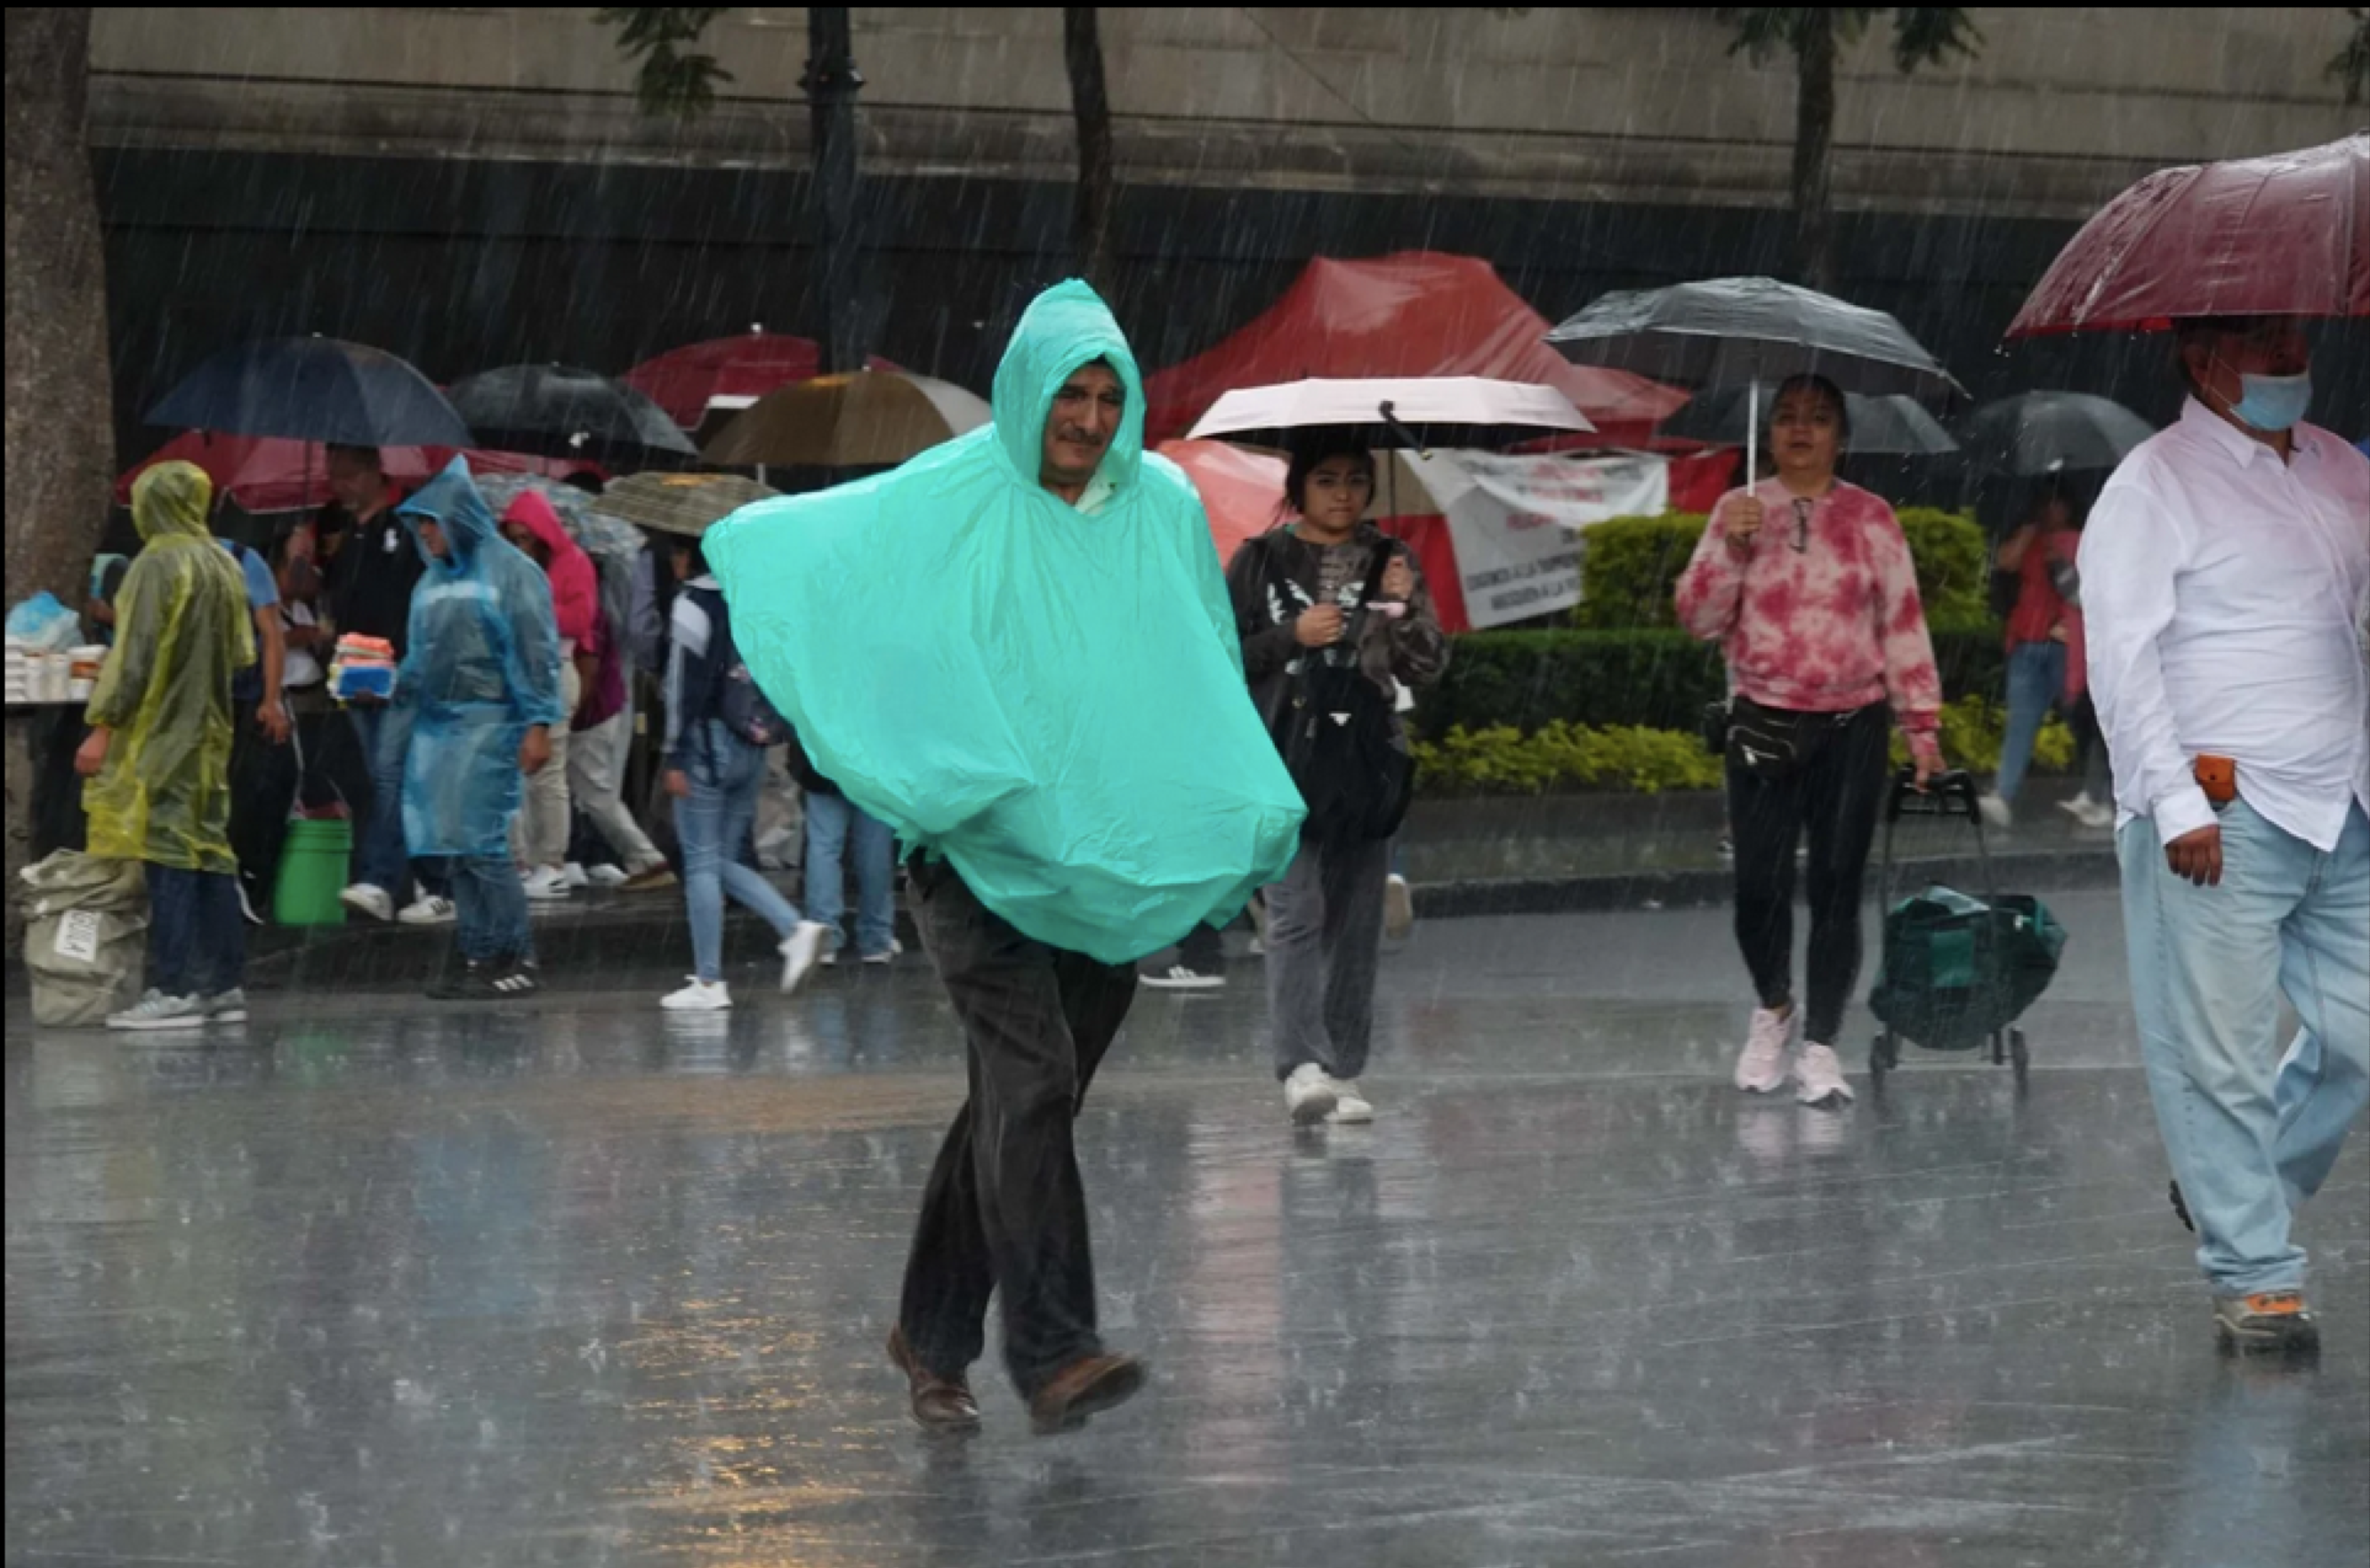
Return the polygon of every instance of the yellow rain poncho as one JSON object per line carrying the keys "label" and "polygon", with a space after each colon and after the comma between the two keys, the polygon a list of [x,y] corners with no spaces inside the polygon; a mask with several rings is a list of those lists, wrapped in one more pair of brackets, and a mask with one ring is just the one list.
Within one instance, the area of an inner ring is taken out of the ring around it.
{"label": "yellow rain poncho", "polygon": [[212,483],[194,464],[177,461],[151,467],[134,484],[131,506],[144,544],[118,592],[116,636],[86,710],[87,723],[112,732],[105,766],[84,788],[90,854],[230,875],[237,868],[226,836],[230,805],[227,776],[234,738],[231,679],[256,658],[254,633],[240,568],[207,531]]}

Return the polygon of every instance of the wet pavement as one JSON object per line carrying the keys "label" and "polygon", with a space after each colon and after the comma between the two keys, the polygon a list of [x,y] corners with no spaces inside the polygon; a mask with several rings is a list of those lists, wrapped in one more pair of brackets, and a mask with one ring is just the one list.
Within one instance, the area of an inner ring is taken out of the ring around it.
{"label": "wet pavement", "polygon": [[1153,1361],[1152,1390],[1076,1436],[1039,1440],[1000,1376],[980,1368],[987,1431],[951,1445],[914,1432],[880,1353],[910,1219],[938,1134],[961,1091],[950,1019],[922,967],[831,974],[788,1004],[737,972],[746,1006],[725,1019],[665,1018],[651,1005],[680,963],[614,974],[523,1013],[442,1009],[391,991],[267,997],[247,1028],[133,1041],[34,1029],[12,1002],[6,1037],[6,1561],[25,1564],[1644,1563],[1686,1567],[2359,1564],[2370,1532],[2370,1158],[2357,1141],[2305,1224],[2329,1345],[2317,1369],[2259,1368],[2216,1358],[2132,1048],[2111,896],[2053,898],[2076,935],[2065,973],[2029,1018],[2036,1069],[2022,1098],[2006,1072],[1957,1059],[1913,1059],[1879,1103],[1838,1117],[1739,1097],[1721,1086],[1744,992],[1717,911],[1429,922],[1387,966],[1373,1128],[1293,1133],[1264,1070],[1256,960],[1216,996],[1144,995],[1081,1125],[1109,1337]]}

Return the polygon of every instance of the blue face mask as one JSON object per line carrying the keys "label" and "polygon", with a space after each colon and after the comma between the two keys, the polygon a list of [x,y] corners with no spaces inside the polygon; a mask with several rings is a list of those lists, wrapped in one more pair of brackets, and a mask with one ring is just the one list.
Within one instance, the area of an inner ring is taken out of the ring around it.
{"label": "blue face mask", "polygon": [[2293,375],[2282,376],[2241,374],[2242,396],[2229,410],[2232,416],[2256,430],[2273,433],[2288,430],[2303,418],[2311,401],[2312,386],[2309,371]]}

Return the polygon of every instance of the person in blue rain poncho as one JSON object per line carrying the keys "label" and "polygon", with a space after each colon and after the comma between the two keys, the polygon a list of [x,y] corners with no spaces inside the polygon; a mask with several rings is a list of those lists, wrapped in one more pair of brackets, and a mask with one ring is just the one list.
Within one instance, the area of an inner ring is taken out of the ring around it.
{"label": "person in blue rain poncho", "polygon": [[980,1420],[966,1369],[982,1354],[989,1295],[1001,1292],[1006,1366],[1041,1432],[1065,1430],[1142,1387],[1141,1363],[1106,1351],[1098,1334],[1087,1223],[1071,1131],[1081,1097],[1129,1009],[1140,957],[1232,915],[1292,862],[1305,807],[1248,700],[1231,608],[1202,508],[1180,470],[1143,450],[1142,377],[1114,318],[1092,289],[1073,280],[1041,294],[1023,315],[995,378],[993,422],[883,475],[821,494],[757,503],[709,531],[702,544],[729,600],[742,659],[794,726],[818,770],[908,845],[916,923],[968,1036],[971,1097],[945,1139],[926,1192],[889,1353],[907,1378],[914,1417],[933,1430],[969,1430]]}
{"label": "person in blue rain poncho", "polygon": [[403,830],[411,857],[449,859],[463,971],[430,993],[446,999],[514,999],[534,993],[536,984],[526,898],[511,853],[508,830],[522,803],[522,778],[550,762],[550,727],[566,721],[552,595],[540,568],[502,537],[463,459],[458,458],[397,509],[427,564],[410,605],[407,645],[380,744],[401,749]]}

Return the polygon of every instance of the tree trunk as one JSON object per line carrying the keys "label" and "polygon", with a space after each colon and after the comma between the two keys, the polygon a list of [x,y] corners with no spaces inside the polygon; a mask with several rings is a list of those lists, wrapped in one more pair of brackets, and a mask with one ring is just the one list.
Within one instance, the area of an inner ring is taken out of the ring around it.
{"label": "tree trunk", "polygon": [[[90,556],[104,528],[114,461],[103,246],[85,129],[91,9],[9,7],[6,17],[6,382],[5,574],[10,602],[46,589],[79,611]],[[12,891],[29,848],[31,768],[21,749],[35,721],[18,715],[7,722],[6,854],[7,890]],[[8,949],[15,951],[17,911],[13,898],[7,898]]]}
{"label": "tree trunk", "polygon": [[1797,280],[1812,289],[1832,292],[1833,277],[1830,163],[1835,112],[1835,70],[1837,41],[1830,9],[1806,11],[1798,63],[1797,121],[1791,184],[1795,223],[1793,264]]}
{"label": "tree trunk", "polygon": [[1115,190],[1112,131],[1097,7],[1064,7],[1065,62],[1073,99],[1078,155],[1078,177],[1074,207],[1074,261],[1079,274],[1108,297],[1111,287],[1110,220]]}
{"label": "tree trunk", "polygon": [[855,105],[862,82],[853,61],[850,11],[848,7],[809,7],[810,55],[802,86],[811,99],[814,212],[816,219],[823,330],[817,334],[826,373],[862,370],[867,359],[858,292],[860,275],[859,240],[854,222],[858,177]]}

